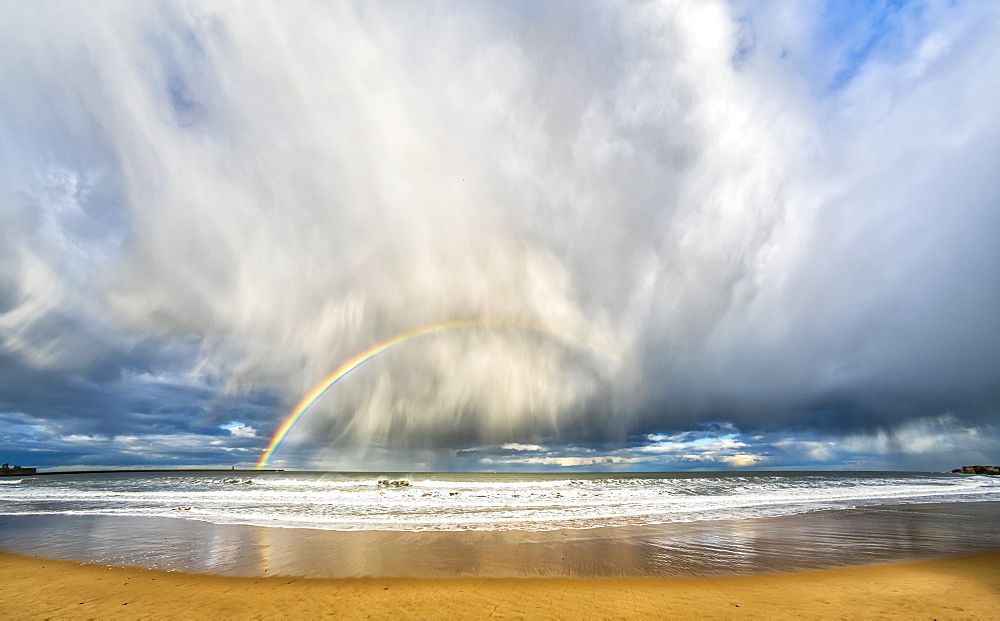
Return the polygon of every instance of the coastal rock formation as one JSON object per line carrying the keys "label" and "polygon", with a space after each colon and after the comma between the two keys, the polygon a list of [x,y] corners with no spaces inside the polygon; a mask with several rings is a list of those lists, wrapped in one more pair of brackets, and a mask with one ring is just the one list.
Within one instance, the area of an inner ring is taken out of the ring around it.
{"label": "coastal rock formation", "polygon": [[952,473],[978,474],[985,475],[1000,475],[1000,466],[988,466],[977,465],[973,466],[967,466],[960,468],[954,469]]}

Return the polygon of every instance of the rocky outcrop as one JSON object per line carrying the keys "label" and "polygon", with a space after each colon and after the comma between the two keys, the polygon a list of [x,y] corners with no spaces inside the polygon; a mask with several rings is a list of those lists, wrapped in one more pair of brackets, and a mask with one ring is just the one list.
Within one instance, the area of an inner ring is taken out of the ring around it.
{"label": "rocky outcrop", "polygon": [[960,468],[954,469],[952,473],[978,474],[983,475],[1000,475],[1000,466],[987,466],[978,465],[974,466],[967,466]]}

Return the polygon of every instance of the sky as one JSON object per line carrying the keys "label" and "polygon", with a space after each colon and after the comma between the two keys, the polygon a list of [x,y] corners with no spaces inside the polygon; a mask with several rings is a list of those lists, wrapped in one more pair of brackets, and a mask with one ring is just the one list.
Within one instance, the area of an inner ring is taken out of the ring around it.
{"label": "sky", "polygon": [[312,403],[276,448],[269,466],[325,470],[476,471],[864,469],[943,470],[1000,458],[1000,3],[961,0],[562,2],[58,2],[0,3],[0,461],[44,468],[253,466],[300,400],[349,359],[394,336],[442,322],[481,318],[484,325],[437,331],[401,341],[353,370]]}

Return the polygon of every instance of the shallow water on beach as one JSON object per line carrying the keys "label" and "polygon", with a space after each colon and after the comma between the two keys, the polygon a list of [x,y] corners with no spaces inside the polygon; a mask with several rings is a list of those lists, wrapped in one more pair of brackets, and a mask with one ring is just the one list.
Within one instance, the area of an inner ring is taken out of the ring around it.
{"label": "shallow water on beach", "polygon": [[337,531],[215,524],[165,518],[106,516],[0,516],[0,549],[29,555],[113,565],[242,576],[361,577],[456,577],[460,576],[533,577],[700,576],[765,573],[960,555],[1000,549],[1000,502],[886,506],[866,509],[830,510],[779,517],[678,523],[652,526],[543,531]]}
{"label": "shallow water on beach", "polygon": [[27,477],[0,485],[0,549],[52,558],[183,571],[255,576],[280,575],[320,577],[391,576],[434,577],[465,576],[691,576],[758,573],[945,556],[1000,549],[1000,479],[931,473],[789,473],[650,475],[429,475],[314,473],[238,474],[128,474]]}

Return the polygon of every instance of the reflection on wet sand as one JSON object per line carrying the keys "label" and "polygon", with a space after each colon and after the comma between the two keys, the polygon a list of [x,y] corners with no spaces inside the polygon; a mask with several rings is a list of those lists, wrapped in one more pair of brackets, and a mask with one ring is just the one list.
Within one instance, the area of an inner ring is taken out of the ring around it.
{"label": "reflection on wet sand", "polygon": [[784,517],[539,532],[499,531],[401,532],[374,531],[346,532],[233,525],[225,526],[182,519],[96,516],[0,516],[0,549],[45,557],[203,573],[249,576],[357,577],[362,576],[429,577],[485,576],[530,577],[693,576],[759,573],[954,555],[1000,549],[1000,524],[995,519],[1000,503],[930,504],[819,512]]}

